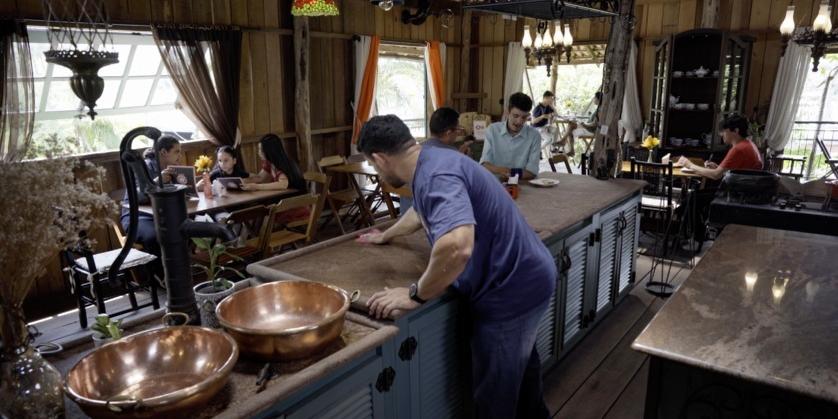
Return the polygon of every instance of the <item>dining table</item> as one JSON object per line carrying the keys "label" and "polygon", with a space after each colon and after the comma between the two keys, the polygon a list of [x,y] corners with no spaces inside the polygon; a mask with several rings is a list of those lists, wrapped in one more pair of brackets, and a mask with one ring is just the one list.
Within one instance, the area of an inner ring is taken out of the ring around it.
{"label": "dining table", "polygon": [[[198,192],[196,197],[187,197],[187,213],[190,217],[195,215],[212,214],[224,211],[228,211],[260,203],[272,203],[277,202],[283,197],[295,195],[299,192],[295,189],[273,190],[264,190],[240,191],[228,189],[225,194],[220,196],[216,195],[208,199],[201,190]],[[153,215],[153,210],[151,205],[140,205],[138,211]]]}
{"label": "dining table", "polygon": [[[684,171],[682,167],[673,165],[673,176],[677,178],[701,178],[701,175],[695,172],[691,171]],[[631,161],[622,161],[621,170],[624,173],[631,173]],[[694,163],[698,165],[703,166],[705,160],[696,158],[690,160]]]}
{"label": "dining table", "polygon": [[[378,173],[372,165],[365,161],[363,162],[348,162],[343,164],[327,167],[326,170],[334,174],[343,174],[348,178],[350,184],[357,195],[357,202],[364,217],[370,226],[375,225],[375,219],[370,205],[376,197],[380,197],[387,206],[391,217],[395,217],[395,212],[393,204],[389,194],[382,191],[381,184]],[[375,183],[375,189],[366,197],[355,175],[365,176]]]}

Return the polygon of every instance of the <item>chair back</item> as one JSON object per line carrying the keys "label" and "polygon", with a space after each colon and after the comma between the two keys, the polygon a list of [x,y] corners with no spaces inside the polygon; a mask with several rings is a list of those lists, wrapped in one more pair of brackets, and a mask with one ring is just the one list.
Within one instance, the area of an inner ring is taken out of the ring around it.
{"label": "chair back", "polygon": [[264,245],[263,241],[265,236],[264,234],[269,224],[266,220],[270,210],[265,205],[260,205],[234,211],[227,216],[223,221],[237,236],[239,245],[243,245],[248,241],[258,237],[258,243],[255,247],[259,249],[263,249]]}
{"label": "chair back", "polygon": [[838,159],[833,158],[828,148],[823,141],[819,138],[815,138],[815,141],[823,154],[826,162],[833,174],[838,178]]}
{"label": "chair back", "polygon": [[124,231],[121,224],[113,219],[108,217],[106,221],[110,226],[113,233],[121,247],[124,247],[127,239]]}
{"label": "chair back", "polygon": [[278,203],[271,207],[268,224],[270,225],[264,236],[266,240],[270,240],[270,236],[274,231],[274,224],[278,214],[289,211],[301,208],[309,208],[309,217],[306,229],[306,243],[312,241],[316,233],[317,225],[317,221],[320,211],[318,208],[322,209],[323,199],[323,194],[307,194],[284,199]]}
{"label": "chair back", "polygon": [[631,166],[630,175],[632,179],[641,180],[646,182],[643,189],[643,194],[649,196],[664,197],[667,208],[672,208],[673,184],[674,179],[672,162],[665,164],[659,163],[641,162],[631,158]]}
{"label": "chair back", "polygon": [[334,155],[330,156],[327,156],[320,159],[317,163],[318,167],[322,170],[323,168],[333,166],[345,164],[347,160],[343,156],[339,155]]}
{"label": "chair back", "polygon": [[764,170],[783,176],[799,179],[803,177],[806,165],[806,156],[789,156],[779,155],[777,156],[771,156],[766,159],[764,166]]}
{"label": "chair back", "polygon": [[306,234],[309,242],[316,236],[319,220],[326,202],[326,192],[332,178],[327,174],[315,172],[307,172],[303,175],[305,179],[312,184],[309,189],[317,198],[317,199],[311,212]]}
{"label": "chair back", "polygon": [[570,165],[568,156],[564,154],[557,154],[552,156],[547,160],[553,172],[557,172],[556,164],[560,163],[564,163],[569,174],[573,173]]}

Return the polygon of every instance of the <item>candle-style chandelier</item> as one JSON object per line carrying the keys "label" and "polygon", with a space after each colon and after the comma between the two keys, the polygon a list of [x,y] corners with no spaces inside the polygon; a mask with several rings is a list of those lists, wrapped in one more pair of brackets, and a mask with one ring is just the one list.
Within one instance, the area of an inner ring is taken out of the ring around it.
{"label": "candle-style chandelier", "polygon": [[812,45],[813,72],[818,71],[819,61],[824,55],[829,45],[838,43],[838,31],[833,31],[832,26],[831,15],[832,7],[827,0],[822,0],[820,5],[818,14],[815,18],[811,27],[803,27],[795,28],[794,13],[795,9],[795,5],[789,5],[785,17],[781,24],[779,29],[781,34],[782,46],[782,52],[784,54],[789,41],[793,41],[801,45]]}
{"label": "candle-style chandelier", "polygon": [[564,24],[564,33],[562,33],[562,27],[559,21],[554,22],[554,28],[552,36],[550,29],[550,22],[542,20],[537,22],[535,39],[532,38],[529,25],[525,25],[521,42],[525,52],[527,62],[534,61],[538,64],[544,64],[546,67],[548,78],[551,74],[551,69],[554,59],[560,60],[563,52],[565,54],[567,62],[570,63],[573,42],[573,38],[571,33],[569,24]]}

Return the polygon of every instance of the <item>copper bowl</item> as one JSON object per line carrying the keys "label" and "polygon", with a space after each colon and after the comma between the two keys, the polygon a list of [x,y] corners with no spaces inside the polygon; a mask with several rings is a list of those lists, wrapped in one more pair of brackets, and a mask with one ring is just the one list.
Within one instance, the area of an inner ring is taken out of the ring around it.
{"label": "copper bowl", "polygon": [[179,414],[193,411],[210,400],[224,385],[238,358],[239,351],[236,342],[224,333],[210,329],[192,326],[177,326],[156,329],[129,336],[98,348],[81,359],[68,373],[65,380],[65,392],[84,412],[92,417],[118,418],[173,417]]}
{"label": "copper bowl", "polygon": [[325,348],[341,335],[344,324],[345,314],[350,304],[350,298],[344,290],[333,286],[311,281],[290,280],[269,283],[241,290],[225,298],[216,308],[216,315],[220,323],[237,342],[244,354],[263,360],[275,361],[304,358]]}

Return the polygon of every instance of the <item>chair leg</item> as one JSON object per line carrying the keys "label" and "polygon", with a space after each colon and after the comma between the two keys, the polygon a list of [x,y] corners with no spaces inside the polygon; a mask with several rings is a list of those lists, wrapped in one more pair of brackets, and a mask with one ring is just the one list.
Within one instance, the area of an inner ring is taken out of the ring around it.
{"label": "chair leg", "polygon": [[342,222],[340,214],[334,203],[334,201],[330,199],[328,199],[330,207],[332,211],[332,214],[338,223],[341,234],[346,234],[346,232]]}
{"label": "chair leg", "polygon": [[88,325],[86,313],[86,304],[84,300],[83,293],[84,291],[83,286],[83,282],[79,279],[79,275],[74,273],[73,276],[73,280],[75,284],[75,288],[77,300],[79,318],[79,322],[82,329],[86,329]]}
{"label": "chair leg", "polygon": [[571,166],[567,158],[566,160],[565,158],[564,163],[565,165],[568,173],[571,174],[573,173]]}
{"label": "chair leg", "polygon": [[103,294],[98,276],[99,275],[94,275],[91,279],[92,285],[95,295],[95,299],[98,313],[102,314],[106,313],[106,309]]}
{"label": "chair leg", "polygon": [[153,275],[152,269],[151,269],[148,264],[143,266],[146,273],[151,295],[152,306],[155,310],[160,307],[158,295],[157,282]]}
{"label": "chair leg", "polygon": [[138,304],[135,293],[135,289],[129,278],[126,278],[125,282],[124,282],[126,290],[128,294],[129,301],[133,310],[138,310]]}

